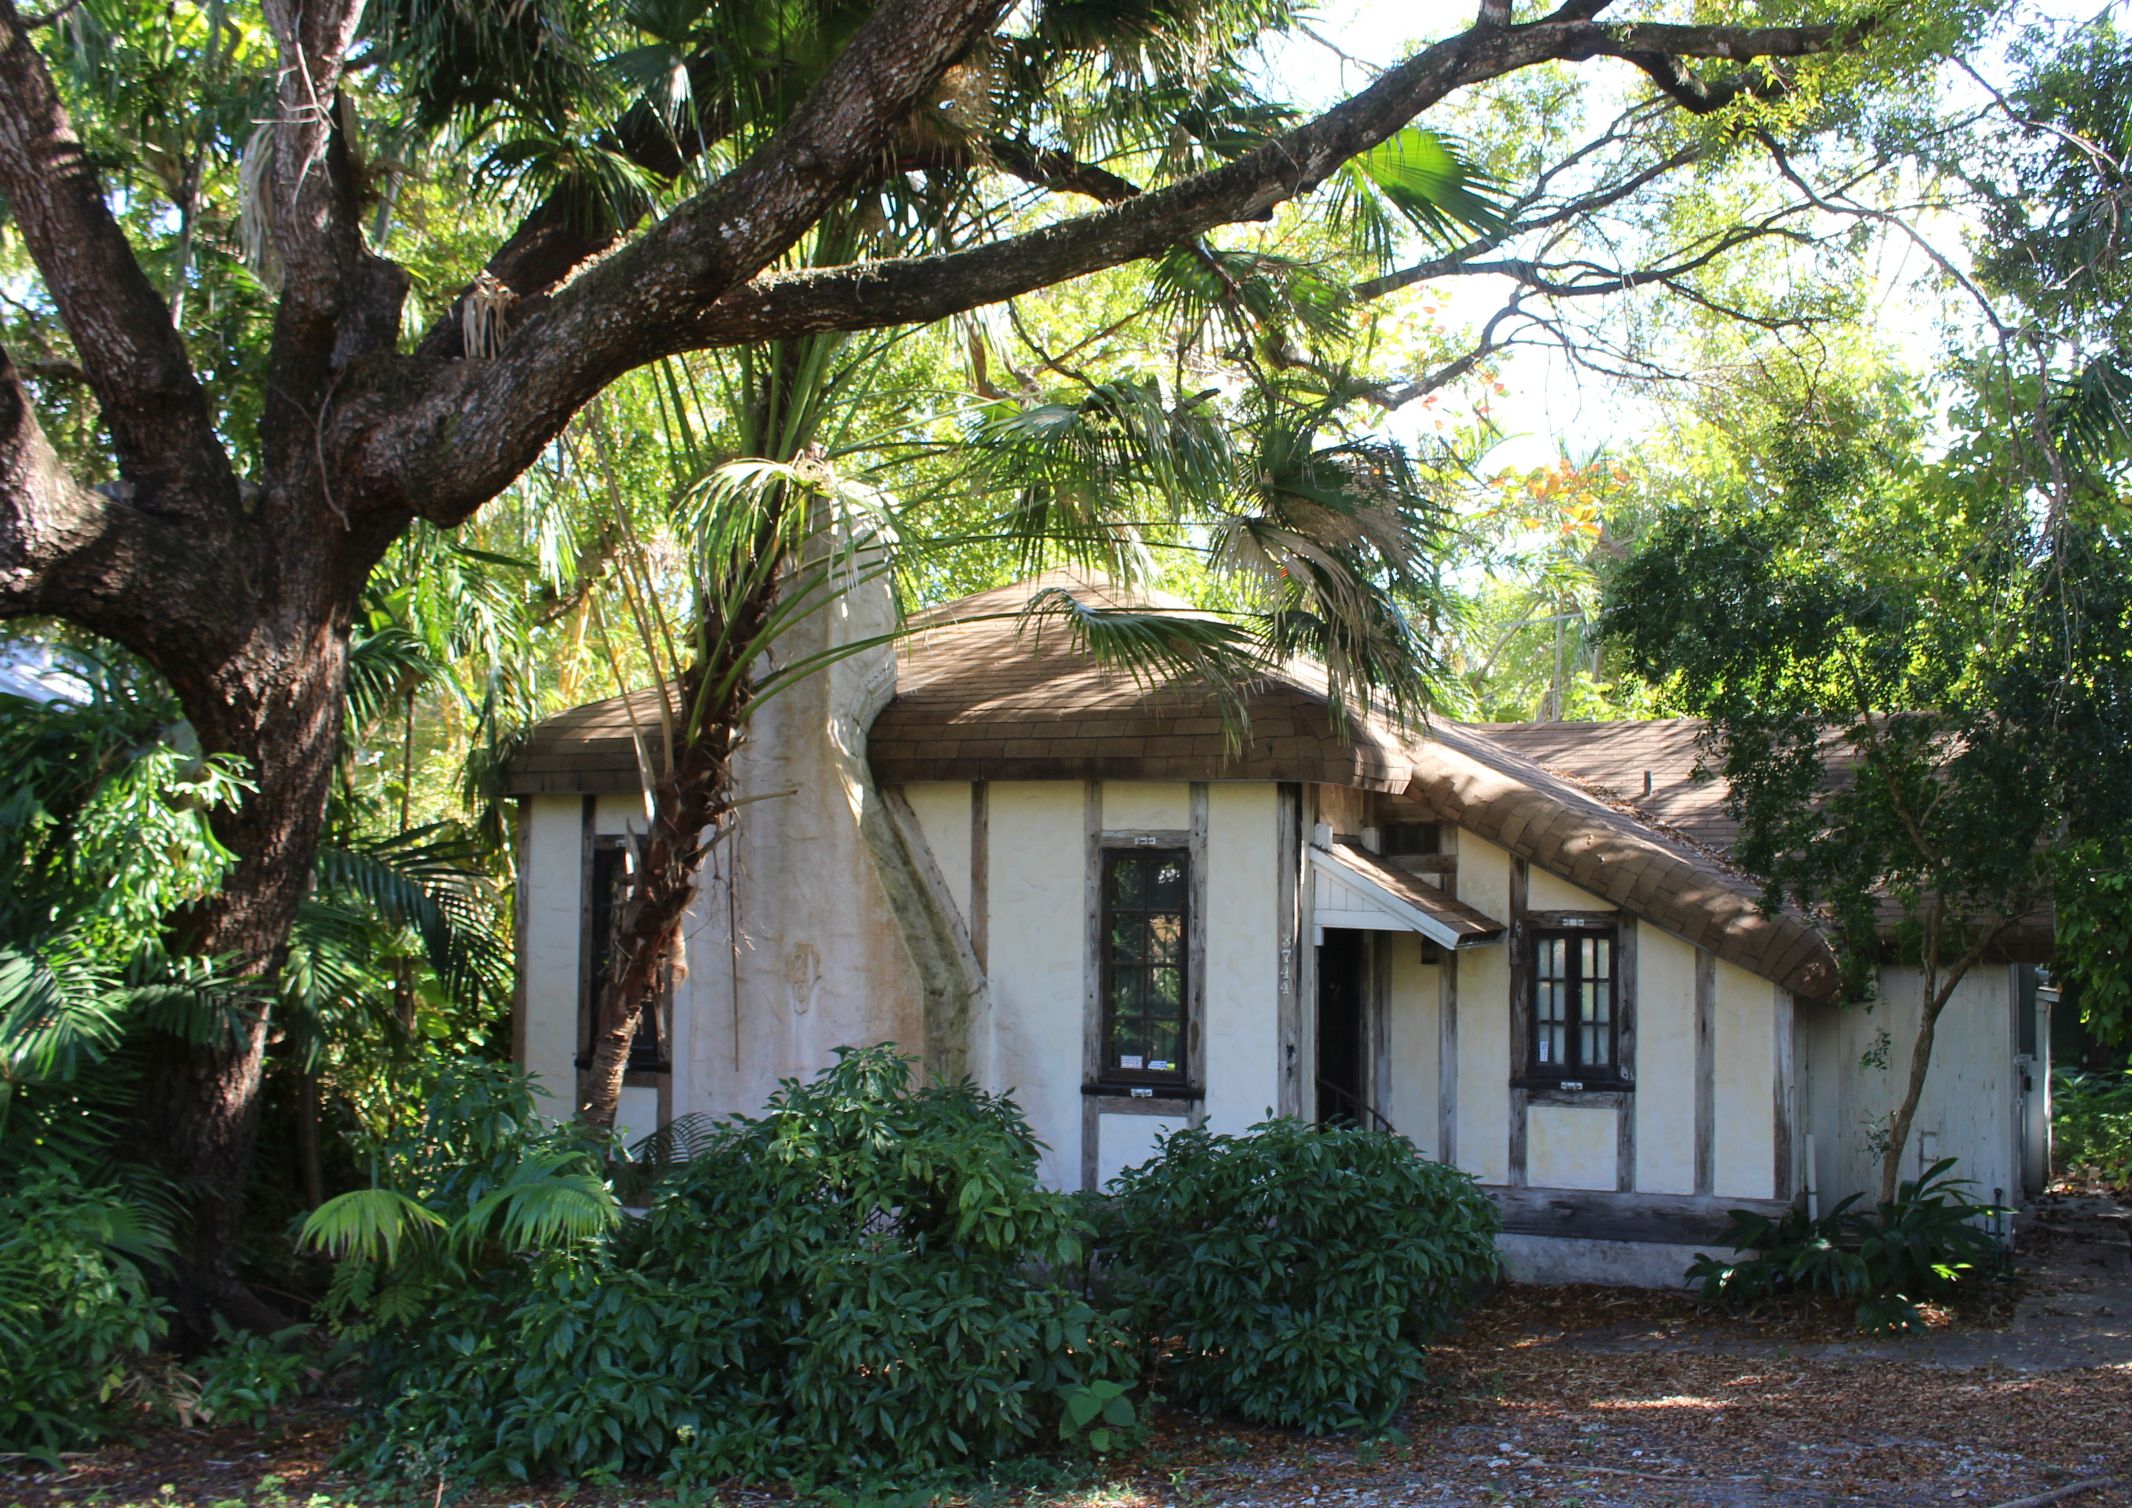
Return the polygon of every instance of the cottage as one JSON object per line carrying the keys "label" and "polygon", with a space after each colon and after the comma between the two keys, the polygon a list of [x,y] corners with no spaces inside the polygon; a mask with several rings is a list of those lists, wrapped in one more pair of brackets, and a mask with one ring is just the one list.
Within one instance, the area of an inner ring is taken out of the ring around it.
{"label": "cottage", "polygon": [[[755,1110],[783,1077],[812,1074],[843,1044],[893,1040],[921,1053],[930,1071],[1014,1093],[1045,1145],[1044,1176],[1059,1188],[1097,1188],[1177,1126],[1239,1131],[1272,1112],[1385,1125],[1476,1176],[1502,1206],[1505,1263],[1523,1277],[1671,1283],[1736,1209],[1820,1205],[1875,1184],[1872,1129],[1899,1092],[1916,994],[1892,968],[1873,1011],[1838,1006],[1829,944],[1803,915],[1762,913],[1758,886],[1725,859],[1730,833],[1720,791],[1696,779],[1693,723],[1395,727],[1373,716],[1334,717],[1322,680],[1301,666],[1248,689],[1241,746],[1201,688],[1154,689],[1097,669],[1057,631],[1031,632],[1015,616],[1040,585],[1126,606],[1105,584],[1060,574],[934,608],[896,649],[859,652],[761,707],[739,761],[742,808],[710,855],[668,996],[639,1036],[620,1118],[640,1133],[681,1114]],[[520,814],[520,1061],[558,1097],[573,1094],[586,1061],[607,904],[631,833],[645,829],[638,734],[657,725],[648,692],[572,710],[539,726],[511,771]],[[1955,1156],[1984,1193],[2015,1199],[2044,1179],[2044,1051],[2032,965],[2047,938],[2032,938],[1971,976],[1943,1021],[1915,1157]],[[789,655],[874,636],[889,624],[886,599],[859,593],[811,620]]]}

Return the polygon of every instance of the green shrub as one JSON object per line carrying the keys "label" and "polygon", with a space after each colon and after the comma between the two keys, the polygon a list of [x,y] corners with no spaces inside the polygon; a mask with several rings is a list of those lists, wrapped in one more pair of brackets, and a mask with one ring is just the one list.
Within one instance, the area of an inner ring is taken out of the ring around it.
{"label": "green shrub", "polygon": [[2054,1159],[2061,1170],[2088,1169],[2104,1183],[2120,1188],[2132,1187],[2132,1067],[2117,1075],[2061,1071],[2053,1075],[2052,1104]]}
{"label": "green shrub", "polygon": [[168,1323],[164,1306],[150,1295],[142,1268],[167,1254],[168,1240],[133,1207],[112,1192],[86,1186],[69,1173],[50,1169],[17,1189],[0,1190],[0,1449],[44,1456],[97,1439],[112,1422],[127,1384]]}
{"label": "green shrub", "polygon": [[461,1162],[486,1171],[457,1181],[452,1203],[424,1193],[411,1230],[433,1229],[416,1288],[391,1273],[380,1250],[341,1286],[372,1328],[374,1409],[357,1433],[368,1465],[463,1478],[595,1477],[654,1472],[676,1480],[822,1480],[856,1473],[908,1479],[1071,1435],[1103,1446],[1096,1432],[1130,1424],[1134,1355],[1121,1330],[1050,1275],[1079,1268],[1086,1233],[1072,1201],[1037,1185],[1037,1144],[1012,1102],[968,1088],[912,1088],[909,1063],[885,1048],[848,1053],[812,1084],[786,1083],[763,1116],[722,1122],[652,1192],[648,1214],[603,1232],[480,1254],[447,1234],[475,1223],[468,1213],[556,1150],[507,1112],[478,1136],[458,1126],[453,1105],[433,1103],[424,1140],[454,1142]]}
{"label": "green shrub", "polygon": [[1424,1344],[1442,1330],[1495,1273],[1496,1210],[1470,1176],[1426,1159],[1402,1136],[1354,1128],[1317,1127],[1286,1119],[1264,1123],[1240,1138],[1187,1129],[1166,1137],[1156,1158],[1117,1179],[1106,1258],[1140,1335],[1162,1349],[1162,1390],[1188,1407],[1314,1432],[1385,1425],[1423,1374]]}
{"label": "green shrub", "polygon": [[1918,1302],[1949,1295],[1998,1262],[1999,1242],[1981,1222],[2004,1212],[1964,1194],[1965,1181],[1950,1177],[1955,1159],[1941,1159],[1914,1181],[1901,1183],[1896,1199],[1868,1212],[1856,1209],[1860,1196],[1852,1195],[1815,1221],[1794,1209],[1775,1221],[1750,1211],[1732,1210],[1732,1224],[1720,1239],[1736,1253],[1729,1259],[1698,1253],[1686,1276],[1709,1298],[1740,1305],[1788,1292],[1815,1293],[1859,1301],[1855,1322],[1861,1330],[1901,1334],[1919,1327]]}
{"label": "green shrub", "polygon": [[179,1414],[188,1422],[259,1429],[268,1423],[274,1413],[314,1391],[324,1375],[320,1358],[309,1343],[313,1333],[308,1325],[293,1327],[269,1336],[233,1330],[217,1316],[217,1345],[191,1364],[191,1387],[179,1400]]}

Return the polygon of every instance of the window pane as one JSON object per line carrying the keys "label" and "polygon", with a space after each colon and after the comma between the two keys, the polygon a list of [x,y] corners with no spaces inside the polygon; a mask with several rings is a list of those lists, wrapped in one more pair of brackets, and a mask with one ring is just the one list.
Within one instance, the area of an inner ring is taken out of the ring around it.
{"label": "window pane", "polygon": [[1109,987],[1111,1012],[1114,1017],[1137,1015],[1141,1008],[1141,971],[1135,968],[1121,967],[1112,971]]}
{"label": "window pane", "polygon": [[1118,855],[1109,859],[1109,902],[1115,907],[1137,910],[1143,903],[1143,866],[1136,856]]}
{"label": "window pane", "polygon": [[1580,1030],[1581,1063],[1586,1067],[1603,1066],[1597,1043],[1604,1038],[1598,1028],[1586,1023]]}
{"label": "window pane", "polygon": [[1112,960],[1127,962],[1136,962],[1142,960],[1146,919],[1136,913],[1113,916],[1110,925],[1109,949]]}
{"label": "window pane", "polygon": [[1590,939],[1591,955],[1588,959],[1585,972],[1587,978],[1611,979],[1611,964],[1612,938],[1602,936]]}
{"label": "window pane", "polygon": [[1565,1062],[1566,1031],[1562,1025],[1543,1027],[1538,1036],[1539,1064],[1557,1067]]}
{"label": "window pane", "polygon": [[1175,968],[1157,968],[1149,971],[1146,1008],[1151,1015],[1176,1014],[1182,1002],[1182,972]]}
{"label": "window pane", "polygon": [[1176,858],[1156,861],[1147,904],[1152,909],[1182,911],[1184,904],[1184,864]]}
{"label": "window pane", "polygon": [[1612,1068],[1612,1042],[1609,1027],[1603,1023],[1595,1023],[1584,1028],[1587,1034],[1583,1061],[1587,1067]]}
{"label": "window pane", "polygon": [[1150,1020],[1148,1031],[1148,1070],[1154,1072],[1175,1072],[1180,1070],[1181,1038],[1179,1024],[1174,1018]]}
{"label": "window pane", "polygon": [[1183,917],[1174,913],[1157,913],[1149,916],[1147,923],[1148,960],[1152,962],[1174,964],[1180,960],[1183,938]]}
{"label": "window pane", "polygon": [[1609,1024],[1611,1016],[1611,985],[1603,979],[1596,982],[1587,982],[1584,986],[1586,998],[1586,1017],[1595,1024],[1603,1026]]}

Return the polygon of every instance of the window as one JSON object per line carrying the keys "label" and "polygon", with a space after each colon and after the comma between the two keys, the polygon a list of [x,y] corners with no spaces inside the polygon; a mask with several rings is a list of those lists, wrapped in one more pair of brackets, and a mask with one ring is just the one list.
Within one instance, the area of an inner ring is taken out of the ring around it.
{"label": "window", "polygon": [[1185,1084],[1188,983],[1188,853],[1183,849],[1118,849],[1103,852],[1102,921],[1103,1058],[1099,1075],[1105,1082]]}
{"label": "window", "polygon": [[[590,890],[585,941],[588,964],[581,993],[580,1016],[580,1067],[590,1067],[593,1050],[598,996],[611,951],[616,904],[627,877],[626,850],[621,840],[596,842],[591,854]],[[628,1066],[633,1070],[663,1070],[668,1066],[663,1015],[663,989],[658,989],[645,1003],[632,1044]]]}
{"label": "window", "polygon": [[1615,933],[1611,930],[1538,930],[1531,935],[1533,1005],[1529,1070],[1533,1077],[1545,1079],[1612,1082],[1618,1079],[1618,1013]]}

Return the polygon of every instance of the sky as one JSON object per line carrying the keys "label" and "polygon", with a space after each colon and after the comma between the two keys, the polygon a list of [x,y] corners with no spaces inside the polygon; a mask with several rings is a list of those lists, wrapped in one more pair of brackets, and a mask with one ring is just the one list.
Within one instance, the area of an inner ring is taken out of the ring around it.
{"label": "sky", "polygon": [[[1502,365],[1506,393],[1493,401],[1492,416],[1505,435],[1490,456],[1488,468],[1521,471],[1551,463],[1563,452],[1581,460],[1600,450],[1619,450],[1662,422],[1660,407],[1624,385],[1581,371],[1563,355],[1527,349],[1509,353]],[[1326,0],[1305,36],[1284,39],[1268,60],[1285,96],[1320,109],[1369,82],[1365,62],[1392,63],[1407,55],[1418,40],[1440,36],[1471,23],[1475,0],[1416,4],[1387,0]],[[1872,271],[1880,292],[1873,311],[1876,327],[1919,370],[1930,370],[1941,345],[1945,303],[1919,286],[1930,265],[1921,251],[1908,241],[1887,237],[1872,254]],[[1501,305],[1507,287],[1498,280],[1463,279],[1440,285],[1434,292],[1455,321],[1484,319]],[[1642,77],[1626,65],[1585,64],[1587,111],[1596,118],[1617,104]],[[2028,0],[2028,13],[2059,20],[2086,20],[2107,7],[2095,0]],[[1966,267],[1969,224],[1943,222],[1923,227],[1939,250]],[[1386,427],[1411,441],[1430,420],[1416,406],[1399,414]],[[1987,75],[2003,72],[1996,50],[1979,64]],[[1622,3],[1622,15],[1649,14],[1650,7]]]}

